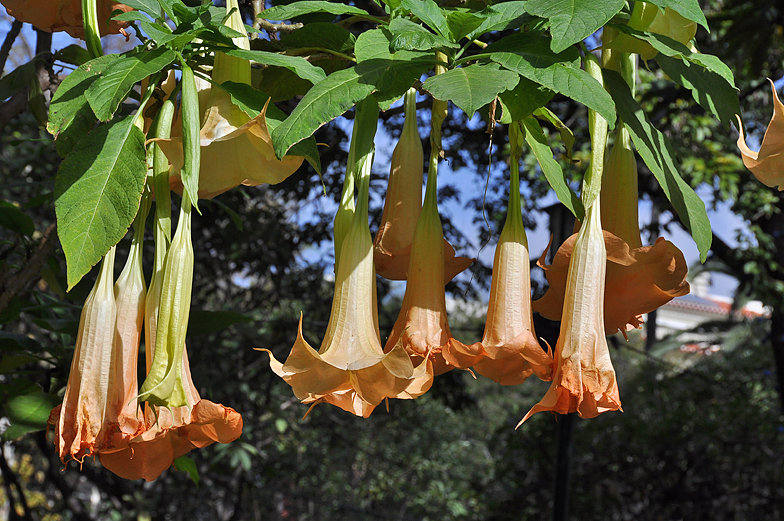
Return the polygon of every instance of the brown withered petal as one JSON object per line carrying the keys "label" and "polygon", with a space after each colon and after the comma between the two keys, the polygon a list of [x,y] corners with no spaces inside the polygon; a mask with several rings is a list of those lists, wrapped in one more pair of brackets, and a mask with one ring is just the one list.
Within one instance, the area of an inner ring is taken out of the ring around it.
{"label": "brown withered petal", "polygon": [[[625,242],[605,230],[604,238],[607,255],[607,265],[604,315],[605,333],[610,334],[620,331],[624,332],[642,325],[642,315],[656,309],[676,297],[688,294],[690,285],[685,280],[688,268],[682,253],[674,244],[660,237],[654,245],[631,250]],[[537,263],[544,269],[550,287],[542,298],[533,302],[533,310],[552,320],[561,320],[569,263],[577,235],[575,234],[565,241],[556,254],[552,265],[545,265],[546,250]]]}
{"label": "brown withered petal", "polygon": [[759,152],[754,152],[746,145],[742,122],[738,115],[738,123],[739,135],[737,145],[741,152],[744,164],[760,182],[770,187],[777,187],[779,191],[784,191],[784,106],[779,99],[774,83],[770,80],[771,85],[774,111],[773,116],[766,130]]}

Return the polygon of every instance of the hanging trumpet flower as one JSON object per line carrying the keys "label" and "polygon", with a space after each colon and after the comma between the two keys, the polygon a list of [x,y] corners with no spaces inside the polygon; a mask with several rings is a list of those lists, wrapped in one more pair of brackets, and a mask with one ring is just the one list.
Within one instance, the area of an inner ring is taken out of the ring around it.
{"label": "hanging trumpet flower", "polygon": [[478,343],[468,346],[453,338],[448,324],[444,286],[445,261],[443,230],[437,207],[437,169],[441,145],[441,126],[447,114],[447,102],[433,98],[431,125],[431,149],[424,205],[415,228],[408,269],[406,290],[400,313],[385,346],[385,353],[401,347],[416,360],[433,358],[433,374],[437,375],[455,368],[470,368],[483,356],[482,344]]}
{"label": "hanging trumpet flower", "polygon": [[[620,330],[626,336],[627,331],[640,327],[643,321],[642,315],[658,308],[676,297],[688,294],[689,288],[686,278],[688,267],[681,251],[671,242],[659,237],[652,246],[643,247],[638,222],[638,205],[637,164],[629,133],[623,122],[619,122],[616,139],[604,172],[602,183],[601,218],[607,255],[606,287],[604,313],[606,334],[612,334]],[[544,269],[550,287],[545,295],[534,303],[534,310],[550,320],[561,320],[569,261],[575,246],[576,236],[572,236],[559,248],[550,267],[544,264],[545,251],[538,263]],[[620,54],[625,74],[629,78],[636,77],[634,65],[636,57],[625,54]]]}
{"label": "hanging trumpet flower", "polygon": [[[621,408],[616,378],[604,332],[604,313],[606,258],[605,244],[601,226],[600,193],[607,135],[607,122],[593,111],[588,110],[592,155],[590,169],[584,178],[581,198],[585,209],[585,220],[577,235],[569,263],[560,332],[554,355],[555,370],[551,386],[541,401],[527,413],[518,426],[535,413],[548,410],[561,414],[576,412],[582,417],[589,418],[610,410],[617,410]],[[600,82],[602,77],[599,65],[594,56],[587,54],[586,70]]]}
{"label": "hanging trumpet flower", "polygon": [[529,257],[526,233],[523,226],[520,203],[519,164],[523,137],[519,122],[514,122],[509,127],[511,179],[507,217],[496,248],[493,266],[493,275],[484,334],[482,343],[486,356],[477,362],[474,368],[477,372],[504,385],[515,385],[521,383],[534,373],[543,380],[552,380],[553,353],[543,351],[536,338],[531,307],[531,291]]}
{"label": "hanging trumpet flower", "polygon": [[425,361],[415,368],[405,351],[399,348],[385,354],[381,348],[374,291],[375,279],[372,256],[372,244],[368,226],[368,203],[369,181],[372,156],[372,151],[361,164],[357,207],[351,224],[342,242],[339,260],[337,264],[335,293],[327,333],[318,351],[312,348],[303,337],[301,316],[296,341],[284,364],[279,363],[269,350],[264,349],[270,356],[270,365],[273,371],[291,385],[297,398],[307,404],[330,403],[359,416],[367,417],[380,402],[387,398],[407,398],[411,392],[421,394],[429,388],[431,377],[426,371]]}
{"label": "hanging trumpet flower", "polygon": [[[416,90],[412,88],[405,94],[405,123],[399,140],[393,152],[389,179],[380,226],[374,241],[374,261],[378,275],[391,280],[406,280],[415,227],[422,210],[423,158],[423,151],[416,118]],[[445,265],[445,283],[451,281],[455,276],[469,267],[474,259],[463,257],[456,257],[454,248],[444,239]]]}
{"label": "hanging trumpet flower", "polygon": [[[201,128],[199,135],[201,146],[201,172],[198,189],[198,198],[211,198],[241,184],[253,186],[266,183],[271,184],[280,183],[297,170],[303,161],[302,156],[287,156],[280,160],[275,157],[266,120],[267,104],[259,114],[252,118],[232,102],[231,94],[218,86],[225,82],[230,82],[251,85],[251,68],[249,60],[216,52],[212,73],[213,85],[202,79],[196,78],[202,109],[200,114]],[[172,186],[175,190],[180,191],[181,181],[176,174],[184,164],[182,139],[175,137],[159,142],[173,166]],[[236,31],[246,33],[245,26],[239,11],[237,0],[226,0],[226,12],[233,11],[226,21],[226,26]],[[234,38],[234,43],[242,49],[250,50],[248,38]]]}

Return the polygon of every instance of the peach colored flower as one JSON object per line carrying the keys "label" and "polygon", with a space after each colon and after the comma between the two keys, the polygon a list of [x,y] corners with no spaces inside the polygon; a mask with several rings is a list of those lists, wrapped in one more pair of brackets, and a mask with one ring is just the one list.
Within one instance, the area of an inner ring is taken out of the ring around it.
{"label": "peach colored flower", "polygon": [[784,190],[784,106],[779,99],[774,83],[770,79],[774,112],[767,128],[759,151],[755,152],[747,147],[741,119],[738,115],[739,136],[737,142],[744,164],[760,182],[770,187],[777,187],[779,191]]}
{"label": "peach colored flower", "polygon": [[[0,0],[7,10],[8,14],[20,21],[30,23],[37,28],[46,32],[66,31],[71,37],[84,39],[84,32],[81,5],[81,0]],[[118,10],[125,12],[133,9],[119,2],[111,0],[105,0],[99,4],[98,13],[101,35],[116,34],[128,26],[128,22],[122,22],[110,20],[113,11]]]}
{"label": "peach colored flower", "polygon": [[531,289],[528,244],[521,214],[519,188],[519,162],[522,136],[518,122],[510,124],[509,136],[512,152],[510,160],[511,166],[511,184],[507,217],[496,248],[493,266],[493,274],[485,328],[482,344],[486,355],[473,366],[477,372],[504,385],[516,385],[523,382],[533,373],[543,380],[552,380],[553,360],[552,353],[543,351],[536,338],[531,307]]}
{"label": "peach colored flower", "polygon": [[404,349],[398,348],[384,353],[381,346],[375,301],[375,276],[367,213],[370,170],[372,163],[372,151],[361,163],[359,198],[351,223],[340,246],[340,254],[336,269],[335,293],[326,335],[318,351],[312,348],[303,337],[301,316],[296,342],[284,363],[278,362],[269,350],[264,349],[270,356],[270,368],[293,388],[296,397],[306,404],[330,403],[359,416],[367,417],[379,403],[388,398],[407,398],[424,393],[430,386],[433,374],[425,372],[431,365],[421,362],[416,369]]}
{"label": "peach colored flower", "polygon": [[[378,275],[391,280],[406,280],[415,226],[422,210],[423,158],[423,149],[417,126],[416,109],[416,91],[412,88],[405,95],[405,123],[399,140],[393,152],[389,180],[380,227],[374,241],[374,261]],[[455,256],[455,249],[443,238],[445,255],[445,283],[451,281],[455,276],[469,267],[474,259]]]}

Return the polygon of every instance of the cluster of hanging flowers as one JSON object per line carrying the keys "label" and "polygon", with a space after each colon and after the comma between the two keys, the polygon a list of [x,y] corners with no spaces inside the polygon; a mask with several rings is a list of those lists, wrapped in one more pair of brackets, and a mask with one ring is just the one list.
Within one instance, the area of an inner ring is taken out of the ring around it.
{"label": "cluster of hanging flowers", "polygon": [[[447,114],[447,102],[433,98],[431,117],[430,150],[424,200],[421,204],[424,157],[416,119],[415,91],[411,88],[404,100],[405,123],[392,160],[381,224],[374,243],[370,243],[367,212],[368,187],[378,109],[372,98],[357,105],[342,198],[335,220],[335,291],[331,315],[320,350],[313,349],[302,336],[302,317],[295,344],[283,363],[268,350],[272,370],[293,388],[295,396],[305,404],[330,403],[364,418],[388,398],[411,399],[426,393],[436,376],[454,369],[472,370],[503,385],[518,385],[532,375],[551,382],[549,390],[520,423],[536,412],[575,413],[588,419],[606,411],[622,409],[617,382],[605,335],[641,327],[642,315],[689,291],[684,255],[671,243],[659,237],[652,246],[643,246],[638,223],[637,167],[628,129],[620,122],[607,162],[608,122],[589,110],[592,153],[591,166],[583,181],[581,222],[578,231],[560,246],[551,265],[544,265],[546,250],[538,264],[544,269],[550,287],[543,297],[532,303],[528,245],[521,215],[519,169],[526,129],[517,121],[509,125],[511,177],[506,220],[496,247],[483,341],[468,345],[452,336],[447,315],[445,285],[471,264],[472,259],[455,256],[455,251],[444,238],[437,205],[437,173],[441,150],[441,126]],[[407,280],[400,313],[382,349],[378,326],[375,273],[392,280]],[[562,324],[555,350],[537,339],[533,324],[533,311]],[[620,70],[620,59],[628,60],[623,71],[628,82],[637,75],[632,56],[615,51],[615,59],[605,65]],[[603,77],[597,60],[588,54],[585,67],[600,83]]]}
{"label": "cluster of hanging flowers", "polygon": [[[199,197],[208,198],[241,184],[278,183],[294,172],[304,159],[300,157],[274,158],[264,112],[251,118],[232,103],[226,91],[196,77],[187,64],[181,63],[181,102],[178,112],[172,100],[165,99],[154,122],[143,121],[144,106],[156,85],[148,85],[135,121],[139,128],[148,128],[148,173],[144,192],[135,221],[129,257],[119,278],[114,283],[115,246],[102,259],[99,275],[82,311],[72,366],[62,404],[53,409],[49,419],[58,455],[65,464],[73,458],[82,464],[87,456],[97,456],[102,465],[122,478],[154,480],[184,453],[218,442],[227,444],[242,435],[242,416],[234,409],[201,398],[191,376],[185,341],[190,307],[194,260],[191,233],[191,212]],[[217,53],[211,77],[217,86],[226,81],[250,83],[250,62]],[[142,267],[142,251],[145,222],[154,196],[155,202],[154,222],[155,259],[148,291]],[[235,0],[227,0],[227,25],[235,30],[245,31]],[[182,193],[176,230],[172,238],[171,189]],[[146,378],[139,386],[137,371],[141,336],[144,331]],[[171,94],[172,74],[162,87],[165,96]],[[236,45],[247,49],[247,39],[235,38]]]}

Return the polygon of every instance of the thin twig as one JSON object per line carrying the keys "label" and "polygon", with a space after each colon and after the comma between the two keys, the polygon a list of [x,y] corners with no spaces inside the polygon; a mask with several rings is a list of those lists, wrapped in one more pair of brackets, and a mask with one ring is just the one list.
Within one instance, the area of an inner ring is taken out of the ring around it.
{"label": "thin twig", "polygon": [[0,47],[0,75],[4,68],[11,49],[15,40],[20,33],[23,23],[15,19],[10,29],[5,38],[3,43]]}
{"label": "thin twig", "polygon": [[259,28],[268,32],[271,38],[276,39],[277,32],[287,34],[304,27],[304,24],[300,23],[289,24],[283,23],[274,24],[262,18],[257,18],[254,26],[258,23]]}
{"label": "thin twig", "polygon": [[25,264],[25,268],[9,279],[8,284],[4,284],[3,291],[0,295],[0,313],[7,307],[11,300],[32,282],[40,279],[40,274],[45,262],[54,249],[56,242],[56,224],[51,224],[45,231],[37,249]]}

